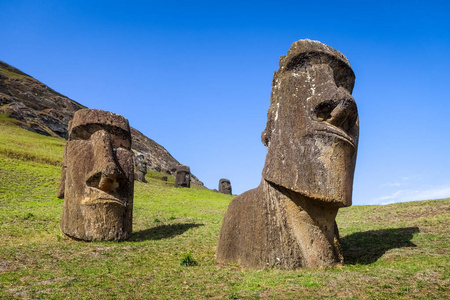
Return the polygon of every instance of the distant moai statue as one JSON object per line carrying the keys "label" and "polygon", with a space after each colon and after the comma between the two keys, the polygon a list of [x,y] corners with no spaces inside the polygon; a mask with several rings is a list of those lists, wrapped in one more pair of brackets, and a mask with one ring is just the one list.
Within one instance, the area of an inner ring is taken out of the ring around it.
{"label": "distant moai statue", "polygon": [[183,165],[179,165],[176,170],[175,187],[183,187],[190,188],[190,182],[191,178],[190,167]]}
{"label": "distant moai statue", "polygon": [[222,178],[222,179],[219,180],[219,190],[218,190],[220,193],[227,194],[231,195],[232,193],[232,189],[231,185],[230,180]]}
{"label": "distant moai statue", "polygon": [[146,183],[145,176],[147,172],[147,164],[144,159],[144,156],[141,154],[137,154],[135,157],[136,172],[135,173],[135,180]]}
{"label": "distant moai statue", "polygon": [[329,266],[343,263],[335,217],[340,207],[350,206],[352,202],[352,189],[357,150],[359,127],[357,107],[352,95],[355,77],[346,56],[319,41],[301,40],[292,44],[287,54],[280,57],[279,70],[274,73],[270,106],[268,111],[266,128],[262,134],[262,143],[268,147],[261,183],[257,188],[243,193],[232,200],[224,217],[220,233],[216,256],[219,263],[237,263],[244,267],[253,268],[274,267],[284,269]]}
{"label": "distant moai statue", "polygon": [[64,198],[61,226],[62,232],[72,238],[87,241],[93,241],[124,240],[132,234],[132,220],[134,177],[133,154],[131,150],[131,134],[128,120],[121,116],[110,112],[94,109],[83,109],[76,112],[73,119],[69,124],[69,138],[64,150],[64,158],[57,198]]}

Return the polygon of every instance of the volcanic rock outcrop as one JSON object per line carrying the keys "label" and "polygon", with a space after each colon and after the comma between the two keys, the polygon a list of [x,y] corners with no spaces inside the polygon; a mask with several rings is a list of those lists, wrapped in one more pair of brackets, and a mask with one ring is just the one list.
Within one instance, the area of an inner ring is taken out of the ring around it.
{"label": "volcanic rock outcrop", "polygon": [[[86,107],[79,103],[57,92],[25,73],[1,61],[0,62],[0,114],[5,114],[12,118],[18,120],[18,125],[23,128],[40,134],[68,139],[68,123],[73,117],[75,112]],[[160,171],[171,175],[175,175],[176,167],[181,164],[163,147],[134,128],[131,128],[131,132],[133,144],[133,151],[144,156],[144,160],[150,169]],[[202,187],[203,183],[195,176],[191,174],[191,182]]]}

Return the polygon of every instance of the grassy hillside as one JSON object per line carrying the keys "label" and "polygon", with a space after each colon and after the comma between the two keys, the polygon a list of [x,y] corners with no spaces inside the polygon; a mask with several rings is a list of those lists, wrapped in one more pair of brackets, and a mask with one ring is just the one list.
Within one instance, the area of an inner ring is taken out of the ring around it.
{"label": "grassy hillside", "polygon": [[382,206],[358,206],[340,210],[337,221],[340,227],[346,266],[315,270],[281,271],[272,269],[260,271],[243,270],[236,265],[219,266],[213,260],[222,217],[232,197],[194,187],[190,189],[174,188],[172,176],[167,183],[158,179],[163,175],[156,172],[147,174],[148,184],[136,182],[134,204],[134,233],[127,242],[97,242],[89,243],[72,241],[60,233],[59,224],[63,201],[56,197],[64,140],[35,134],[18,128],[8,118],[0,117],[0,299],[240,299],[304,299],[311,298],[374,299],[411,298],[424,299],[447,299],[450,295],[450,258],[449,253],[450,199],[414,202]]}

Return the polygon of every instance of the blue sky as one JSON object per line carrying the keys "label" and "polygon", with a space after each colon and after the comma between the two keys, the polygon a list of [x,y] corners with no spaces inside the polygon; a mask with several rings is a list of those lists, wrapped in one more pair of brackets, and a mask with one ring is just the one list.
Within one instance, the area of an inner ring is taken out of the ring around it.
{"label": "blue sky", "polygon": [[139,1],[42,1],[0,0],[1,60],[20,69],[65,95],[89,107],[112,111],[128,118],[131,125],[162,145],[180,162],[187,165],[210,188],[217,188],[219,178],[230,178],[234,193],[241,193],[259,184],[266,151],[260,140],[260,135],[265,126],[273,73],[277,70],[279,57],[285,54],[294,41],[306,38],[321,41],[340,51],[347,56],[356,74],[356,82],[353,95],[358,105],[360,117],[360,138],[354,185],[353,201],[355,205],[388,203],[450,197],[450,136],[448,123],[450,107],[450,1]]}

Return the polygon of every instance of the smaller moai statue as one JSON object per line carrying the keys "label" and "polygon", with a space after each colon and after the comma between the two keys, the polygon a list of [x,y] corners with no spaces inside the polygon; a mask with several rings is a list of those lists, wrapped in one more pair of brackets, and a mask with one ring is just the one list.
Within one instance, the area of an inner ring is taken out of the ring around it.
{"label": "smaller moai statue", "polygon": [[96,109],[81,109],[76,112],[68,127],[69,137],[64,150],[64,157],[57,197],[64,200],[61,224],[61,229],[64,234],[76,240],[91,241],[95,240],[99,241],[122,240],[126,239],[132,234],[132,221],[134,178],[133,154],[131,150],[131,133],[128,120],[120,115]]}
{"label": "smaller moai statue", "polygon": [[146,183],[145,176],[147,172],[147,164],[144,160],[144,156],[141,154],[139,154],[135,156],[135,161],[136,169],[135,176],[135,180]]}
{"label": "smaller moai statue", "polygon": [[177,168],[176,172],[175,187],[183,187],[190,188],[190,179],[191,175],[190,171],[190,167],[183,165],[179,165]]}
{"label": "smaller moai statue", "polygon": [[230,195],[232,194],[232,190],[230,180],[222,178],[219,182],[219,192],[224,194],[228,194]]}

